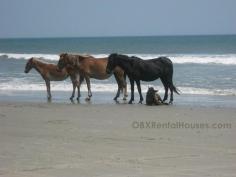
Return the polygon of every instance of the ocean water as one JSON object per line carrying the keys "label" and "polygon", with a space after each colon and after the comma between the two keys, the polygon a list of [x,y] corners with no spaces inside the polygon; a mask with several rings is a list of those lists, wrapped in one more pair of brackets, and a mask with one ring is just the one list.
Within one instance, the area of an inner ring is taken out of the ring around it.
{"label": "ocean water", "polygon": [[[34,70],[27,74],[24,73],[24,68],[27,61],[30,57],[38,57],[48,62],[57,63],[60,53],[67,52],[86,54],[90,54],[96,57],[108,56],[112,52],[138,56],[144,59],[148,59],[162,56],[166,56],[170,58],[174,65],[174,76],[173,80],[175,85],[181,90],[182,95],[186,94],[191,95],[220,96],[227,96],[236,97],[236,35],[219,36],[177,36],[147,37],[115,37],[83,38],[52,38],[30,39],[0,39],[0,93],[5,96],[15,91],[45,91],[45,86],[44,81],[38,73]],[[92,92],[115,93],[117,88],[114,78],[112,77],[107,80],[100,81],[92,79]],[[52,91],[71,91],[72,87],[69,79],[64,81],[51,83]],[[162,95],[164,91],[161,82],[159,80],[152,82],[142,82],[142,89],[145,93],[148,86],[153,86],[159,89]],[[85,84],[82,84],[82,91],[87,91]]]}

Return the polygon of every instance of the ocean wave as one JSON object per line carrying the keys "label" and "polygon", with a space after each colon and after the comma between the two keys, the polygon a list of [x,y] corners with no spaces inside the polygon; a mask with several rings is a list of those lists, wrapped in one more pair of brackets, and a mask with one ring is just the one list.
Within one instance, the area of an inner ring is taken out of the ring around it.
{"label": "ocean wave", "polygon": [[[136,56],[141,58],[145,60],[162,56],[166,56],[170,58],[171,59],[173,63],[180,64],[186,64],[190,63],[197,64],[213,64],[232,65],[236,65],[236,54],[215,55],[202,55],[194,54],[196,55],[184,54],[169,55],[163,54],[128,54],[126,55],[132,56]],[[24,54],[6,53],[0,53],[0,57],[2,57],[12,59],[24,59],[26,60],[32,57],[42,58],[42,59],[55,61],[59,60],[59,55],[55,54]],[[96,58],[98,58],[106,57],[110,54],[90,54]]]}
{"label": "ocean wave", "polygon": [[9,53],[0,53],[0,57],[8,58],[13,59],[23,59],[27,60],[33,57],[41,58],[47,60],[59,60],[59,55],[53,54],[25,54]]}
{"label": "ocean wave", "polygon": [[[181,92],[181,94],[204,95],[213,95],[232,96],[236,96],[236,89],[210,89],[204,88],[184,87],[178,87],[178,88]],[[21,84],[16,81],[12,82],[10,82],[0,83],[0,91],[45,91],[46,87],[44,83],[28,83],[26,82]],[[106,92],[110,93],[113,92],[115,93],[117,89],[117,85],[115,84],[105,84],[99,83],[93,84],[92,82],[91,86],[92,92]],[[68,82],[64,81],[61,82],[51,82],[51,90],[54,91],[72,91],[72,84]],[[156,88],[160,86],[152,85],[142,85],[142,90],[144,94],[148,89],[148,87],[154,87]],[[81,87],[81,91],[87,92],[87,88],[86,84],[82,84]],[[159,92],[163,95],[164,91],[163,87],[160,87]],[[130,92],[130,87],[128,84],[128,92]],[[137,88],[135,88],[135,92],[138,93]]]}

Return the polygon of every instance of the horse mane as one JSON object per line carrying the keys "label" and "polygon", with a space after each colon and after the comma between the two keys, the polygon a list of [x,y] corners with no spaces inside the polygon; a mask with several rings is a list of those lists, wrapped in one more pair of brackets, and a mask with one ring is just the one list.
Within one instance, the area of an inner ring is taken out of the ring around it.
{"label": "horse mane", "polygon": [[42,58],[39,58],[33,57],[28,60],[29,62],[32,58],[32,61],[35,61],[41,64],[53,64],[45,61],[44,62]]}
{"label": "horse mane", "polygon": [[80,62],[81,61],[87,58],[95,58],[93,56],[85,54],[86,55],[82,55],[78,54],[79,58]]}
{"label": "horse mane", "polygon": [[130,57],[126,55],[118,54],[120,55],[117,55],[118,58],[126,62],[127,62],[132,66],[134,63],[134,61],[139,60],[140,60],[140,58],[133,56]]}
{"label": "horse mane", "polygon": [[116,60],[120,60],[119,59],[126,61],[130,61],[130,57],[126,55],[114,53],[110,54],[110,56],[109,54],[108,59],[112,58]]}
{"label": "horse mane", "polygon": [[81,54],[75,53],[73,54],[67,54],[68,56],[72,56],[74,58],[79,59],[79,61],[82,61],[87,58],[95,58],[93,56],[86,54]]}
{"label": "horse mane", "polygon": [[125,60],[129,60],[131,58],[129,56],[121,54],[117,54],[117,58],[118,57]]}

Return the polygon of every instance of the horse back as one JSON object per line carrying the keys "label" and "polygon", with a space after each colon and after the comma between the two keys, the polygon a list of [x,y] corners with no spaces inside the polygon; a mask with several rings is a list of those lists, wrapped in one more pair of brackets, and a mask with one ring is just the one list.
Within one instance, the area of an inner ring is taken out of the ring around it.
{"label": "horse back", "polygon": [[173,68],[173,66],[172,62],[169,58],[165,57],[160,57],[158,58],[146,60],[140,60],[138,61],[138,65],[141,67],[146,67],[143,69],[148,70],[152,70],[152,69],[164,71],[164,70]]}
{"label": "horse back", "polygon": [[147,60],[142,60],[145,62],[152,63],[153,64],[164,65],[165,66],[172,65],[172,61],[168,58],[166,57],[160,57],[156,58]]}
{"label": "horse back", "polygon": [[145,81],[151,81],[155,80],[160,77],[167,74],[173,70],[173,68],[171,60],[165,57],[158,57],[160,58],[150,59],[149,60],[135,59],[133,62],[133,69],[132,73],[133,77]]}
{"label": "horse back", "polygon": [[84,58],[86,59],[80,60],[79,69],[80,74],[84,75],[84,76],[88,75],[90,77],[97,79],[102,79],[100,80],[107,79],[109,76],[111,76],[106,73],[106,68],[108,60],[108,58],[101,58],[88,57]]}
{"label": "horse back", "polygon": [[49,80],[54,81],[58,81],[63,80],[67,78],[69,74],[66,68],[65,68],[60,71],[58,70],[57,65],[52,64],[48,64],[46,71],[47,70],[45,73],[47,78],[48,76]]}

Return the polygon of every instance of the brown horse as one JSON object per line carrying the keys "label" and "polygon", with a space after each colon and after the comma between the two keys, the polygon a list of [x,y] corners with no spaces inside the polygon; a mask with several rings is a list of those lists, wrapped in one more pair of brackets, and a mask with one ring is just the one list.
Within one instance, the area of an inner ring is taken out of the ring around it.
{"label": "brown horse", "polygon": [[[95,58],[91,56],[85,56],[77,54],[78,55],[76,55],[64,53],[60,55],[60,57],[59,61],[57,65],[60,70],[68,66],[79,72],[80,77],[85,78],[87,84],[88,92],[88,96],[87,100],[91,100],[90,99],[92,95],[90,83],[90,78],[94,78],[99,80],[103,80],[108,78],[113,74],[107,74],[106,72],[106,68],[108,60],[108,58]],[[122,99],[126,100],[127,94],[127,86],[125,78],[125,74],[123,70],[119,67],[116,67],[113,73],[117,82],[118,86],[118,90],[116,95],[114,98],[115,101],[120,95],[121,90],[124,94],[124,98]],[[80,82],[79,85],[81,84]]]}
{"label": "brown horse", "polygon": [[34,58],[30,58],[26,64],[24,73],[27,73],[33,68],[40,73],[40,74],[45,81],[47,90],[47,96],[48,100],[51,100],[50,81],[60,81],[64,80],[70,76],[73,86],[73,90],[72,94],[71,99],[73,99],[75,92],[76,87],[77,85],[78,90],[78,98],[80,95],[80,87],[76,84],[78,83],[77,78],[78,73],[77,73],[73,70],[71,68],[67,67],[60,71],[58,69],[57,65],[43,62],[38,59],[33,57]]}

